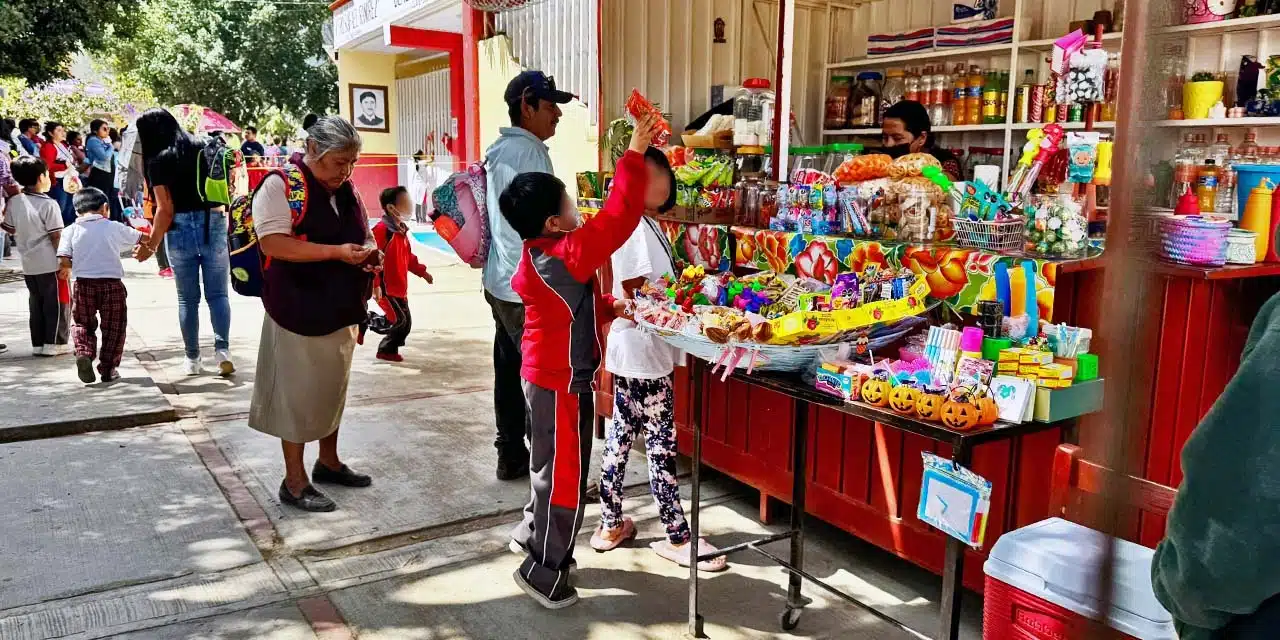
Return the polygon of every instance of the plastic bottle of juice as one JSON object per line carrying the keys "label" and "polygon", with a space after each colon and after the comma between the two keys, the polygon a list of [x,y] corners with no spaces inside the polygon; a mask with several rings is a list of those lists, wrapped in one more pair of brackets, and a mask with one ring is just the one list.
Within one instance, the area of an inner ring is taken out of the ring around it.
{"label": "plastic bottle of juice", "polygon": [[966,111],[966,125],[975,125],[982,122],[982,113],[983,75],[981,68],[977,65],[971,65],[969,71],[967,82]]}
{"label": "plastic bottle of juice", "polygon": [[905,84],[905,94],[903,99],[908,101],[921,102],[920,97],[920,75],[913,70],[907,73]]}
{"label": "plastic bottle of juice", "polygon": [[998,120],[1000,124],[1006,122],[1008,109],[1009,105],[1010,75],[1009,71],[1001,71],[999,74],[999,85],[1000,93],[998,115]]}
{"label": "plastic bottle of juice", "polygon": [[1196,194],[1201,213],[1212,213],[1215,209],[1218,181],[1218,172],[1214,160],[1208,159],[1198,168]]}
{"label": "plastic bottle of juice", "polygon": [[952,102],[951,125],[965,125],[967,121],[967,77],[964,63],[958,63],[955,68],[951,79],[952,83]]}
{"label": "plastic bottle of juice", "polygon": [[1001,122],[999,115],[999,100],[1000,93],[998,74],[994,71],[988,71],[985,76],[981,96],[981,124],[997,124]]}

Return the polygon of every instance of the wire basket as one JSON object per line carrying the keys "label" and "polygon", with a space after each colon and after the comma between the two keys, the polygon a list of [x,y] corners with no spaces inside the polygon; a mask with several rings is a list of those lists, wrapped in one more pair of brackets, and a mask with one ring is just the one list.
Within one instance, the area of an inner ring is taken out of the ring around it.
{"label": "wire basket", "polygon": [[1193,266],[1218,267],[1225,265],[1227,257],[1227,238],[1232,226],[1228,221],[1207,219],[1200,216],[1176,216],[1160,220],[1160,256],[1172,261]]}
{"label": "wire basket", "polygon": [[476,10],[495,13],[523,8],[544,2],[546,0],[465,0],[466,3]]}
{"label": "wire basket", "polygon": [[992,221],[978,221],[956,218],[952,221],[955,228],[955,241],[962,246],[993,251],[1018,251],[1023,249],[1026,221],[1022,218]]}

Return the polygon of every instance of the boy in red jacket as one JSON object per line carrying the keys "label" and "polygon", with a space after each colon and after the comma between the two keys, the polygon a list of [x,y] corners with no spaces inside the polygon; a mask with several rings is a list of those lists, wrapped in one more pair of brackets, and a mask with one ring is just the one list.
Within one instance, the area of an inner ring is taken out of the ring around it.
{"label": "boy in red jacket", "polygon": [[407,233],[408,229],[403,220],[413,209],[408,190],[402,186],[386,188],[379,197],[384,214],[382,218],[373,228],[376,244],[384,253],[384,269],[376,278],[374,285],[380,296],[376,296],[385,316],[370,312],[368,328],[384,336],[377,351],[377,359],[400,363],[404,359],[398,352],[405,342],[413,324],[407,298],[409,272],[433,284],[432,276],[413,254]]}
{"label": "boy in red jacket", "polygon": [[575,539],[582,520],[594,412],[593,383],[601,361],[602,329],[619,311],[613,299],[600,293],[594,274],[622,246],[642,221],[648,175],[643,154],[656,130],[657,119],[646,119],[637,126],[628,150],[618,163],[611,194],[603,210],[586,222],[580,222],[575,205],[559,179],[547,173],[527,173],[517,176],[499,198],[500,213],[524,241],[523,253],[511,284],[525,305],[521,371],[530,421],[530,479],[533,492],[522,522],[513,533],[512,548],[528,554],[514,576],[518,585],[545,608],[558,609],[575,604],[579,598],[569,579]]}

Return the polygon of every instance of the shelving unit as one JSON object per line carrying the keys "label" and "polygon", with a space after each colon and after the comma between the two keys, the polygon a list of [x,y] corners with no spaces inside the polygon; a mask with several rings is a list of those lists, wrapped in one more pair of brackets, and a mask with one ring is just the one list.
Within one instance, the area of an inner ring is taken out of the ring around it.
{"label": "shelving unit", "polygon": [[1253,127],[1280,126],[1280,117],[1246,117],[1244,118],[1218,118],[1183,120],[1160,120],[1145,122],[1144,124],[1157,127],[1174,127],[1187,128],[1202,127],[1206,128],[1229,127]]}

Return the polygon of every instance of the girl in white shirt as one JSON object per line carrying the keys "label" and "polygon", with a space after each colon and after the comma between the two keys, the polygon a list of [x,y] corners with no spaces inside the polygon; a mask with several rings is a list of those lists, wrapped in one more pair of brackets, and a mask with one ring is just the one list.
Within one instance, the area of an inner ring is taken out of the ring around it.
{"label": "girl in white shirt", "polygon": [[[601,484],[601,524],[590,541],[596,551],[609,551],[637,535],[633,520],[622,516],[623,484],[627,460],[635,437],[641,433],[645,438],[651,488],[667,538],[650,545],[658,555],[687,567],[690,560],[691,536],[680,501],[675,459],[677,454],[674,415],[673,368],[684,356],[657,337],[643,332],[633,321],[620,317],[614,320],[608,337],[605,364],[615,380],[614,412],[606,432]],[[672,246],[654,219],[647,216],[612,258],[613,296],[619,300],[629,299],[644,282],[675,272]],[[649,176],[646,205],[650,212],[666,212],[675,205],[675,179],[669,164],[661,150],[651,147],[645,152]],[[699,563],[700,570],[721,571],[727,566],[724,557]],[[716,550],[709,543],[700,539],[697,552],[701,555]]]}

